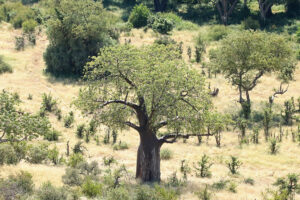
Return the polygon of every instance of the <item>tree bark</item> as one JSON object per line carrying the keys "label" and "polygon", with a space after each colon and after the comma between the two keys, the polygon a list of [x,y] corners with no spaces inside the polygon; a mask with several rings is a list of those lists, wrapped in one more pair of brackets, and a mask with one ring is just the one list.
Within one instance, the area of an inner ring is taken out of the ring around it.
{"label": "tree bark", "polygon": [[160,151],[161,145],[159,141],[154,133],[150,131],[145,131],[147,132],[140,132],[140,143],[137,154],[136,176],[136,178],[141,180],[143,182],[159,182],[160,180]]}

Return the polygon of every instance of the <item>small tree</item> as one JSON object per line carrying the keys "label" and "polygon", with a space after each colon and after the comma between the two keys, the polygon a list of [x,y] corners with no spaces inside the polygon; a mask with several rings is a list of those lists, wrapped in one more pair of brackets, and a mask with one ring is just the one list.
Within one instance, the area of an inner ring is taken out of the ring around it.
{"label": "small tree", "polygon": [[[85,77],[87,85],[80,93],[76,105],[88,113],[97,113],[97,119],[109,127],[115,130],[120,130],[130,127],[137,131],[140,137],[140,145],[138,150],[136,176],[144,181],[160,181],[160,148],[165,143],[174,143],[179,138],[188,138],[192,136],[199,136],[204,128],[204,119],[207,114],[211,104],[208,93],[204,82],[204,78],[198,72],[187,67],[181,59],[176,47],[172,45],[155,45],[138,48],[128,45],[123,45],[107,48],[101,51],[100,55],[87,65]],[[157,137],[158,132],[164,136]],[[100,78],[104,76],[105,74],[107,78]]]}
{"label": "small tree", "polygon": [[211,172],[209,171],[210,167],[214,164],[210,161],[210,159],[205,153],[201,158],[201,160],[197,162],[197,166],[194,166],[194,167],[196,171],[196,176],[204,178],[205,177],[211,177]]}
{"label": "small tree", "polygon": [[[269,73],[277,73],[279,78],[285,81],[292,80],[295,69],[295,60],[293,51],[290,44],[286,41],[284,37],[273,34],[255,31],[242,31],[236,34],[232,34],[222,41],[220,47],[210,52],[210,58],[212,67],[217,71],[219,71],[225,75],[225,78],[229,80],[232,85],[237,87],[239,92],[239,103],[241,104],[245,119],[249,119],[251,111],[251,105],[250,92],[256,87],[259,82],[260,78]],[[247,96],[245,101],[243,95]]]}
{"label": "small tree", "polygon": [[231,174],[235,174],[239,173],[237,171],[240,167],[242,164],[242,162],[238,160],[238,158],[234,156],[231,156],[230,160],[226,163],[229,170],[230,170]]}

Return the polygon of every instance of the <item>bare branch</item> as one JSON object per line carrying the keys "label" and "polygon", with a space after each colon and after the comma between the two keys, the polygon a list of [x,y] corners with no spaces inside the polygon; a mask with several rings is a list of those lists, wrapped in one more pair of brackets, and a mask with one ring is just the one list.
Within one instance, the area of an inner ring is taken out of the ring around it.
{"label": "bare branch", "polygon": [[108,105],[116,103],[114,104],[122,104],[132,108],[136,110],[140,109],[139,108],[139,106],[133,103],[125,101],[119,100],[115,100],[105,101],[97,100],[97,102],[103,102],[102,106],[101,104],[100,107],[101,108],[102,108]]}
{"label": "bare branch", "polygon": [[280,95],[278,94],[282,95],[287,92],[287,91],[289,87],[289,83],[286,88],[287,89],[283,89],[282,85],[284,84],[282,83],[281,82],[279,89],[278,90],[274,90],[274,94],[273,95],[269,97],[269,102],[271,105],[274,101],[274,100],[277,96],[275,95]]}

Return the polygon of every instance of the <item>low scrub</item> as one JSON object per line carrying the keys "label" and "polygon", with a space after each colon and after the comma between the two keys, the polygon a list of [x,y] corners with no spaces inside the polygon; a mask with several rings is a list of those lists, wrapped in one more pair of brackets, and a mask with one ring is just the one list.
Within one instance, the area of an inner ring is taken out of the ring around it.
{"label": "low scrub", "polygon": [[4,73],[12,73],[13,71],[12,67],[10,65],[3,61],[3,57],[1,56],[0,56],[0,75]]}

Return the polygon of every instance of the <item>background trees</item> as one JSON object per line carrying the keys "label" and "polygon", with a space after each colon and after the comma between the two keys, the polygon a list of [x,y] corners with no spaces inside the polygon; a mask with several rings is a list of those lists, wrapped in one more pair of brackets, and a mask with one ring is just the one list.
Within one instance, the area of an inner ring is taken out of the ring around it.
{"label": "background trees", "polygon": [[97,54],[100,48],[116,43],[118,38],[118,33],[112,25],[118,19],[105,10],[100,2],[95,2],[91,0],[81,0],[77,1],[73,0],[62,0],[53,9],[51,18],[47,24],[47,33],[50,43],[44,55],[47,66],[46,71],[56,75],[81,75],[82,73],[83,67],[88,60],[88,56],[93,56]]}
{"label": "background trees", "polygon": [[277,73],[278,77],[284,81],[287,81],[292,79],[295,68],[295,63],[294,54],[288,42],[284,38],[284,37],[268,33],[248,31],[243,31],[236,34],[229,35],[228,37],[221,42],[221,46],[214,51],[211,52],[210,58],[212,65],[216,70],[221,72],[229,80],[231,84],[237,87],[239,91],[239,99],[238,101],[242,107],[244,117],[248,120],[251,110],[250,90],[251,92],[259,82],[260,78],[265,75],[272,72]]}
{"label": "background trees", "polygon": [[[165,143],[173,143],[178,138],[182,137],[187,138],[191,136],[201,135],[201,131],[204,127],[203,120],[210,106],[210,101],[205,87],[204,78],[196,71],[189,68],[180,60],[180,56],[175,46],[154,45],[149,47],[144,47],[139,49],[129,45],[113,47],[103,49],[99,56],[95,58],[87,65],[85,76],[87,86],[81,91],[76,105],[88,113],[94,113],[97,120],[102,123],[115,129],[123,129],[127,127],[135,129],[140,134],[140,145],[138,151],[136,177],[146,181],[160,181],[160,148]],[[160,139],[158,135],[163,135]],[[161,131],[163,127],[165,131]]]}

